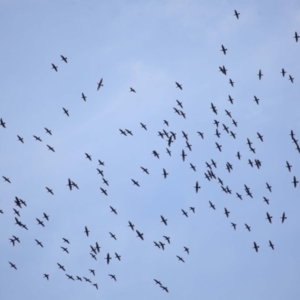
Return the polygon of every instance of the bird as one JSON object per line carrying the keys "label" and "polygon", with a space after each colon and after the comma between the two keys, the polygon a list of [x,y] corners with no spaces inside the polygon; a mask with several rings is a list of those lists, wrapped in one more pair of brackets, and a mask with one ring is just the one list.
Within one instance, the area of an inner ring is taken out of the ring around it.
{"label": "bird", "polygon": [[45,277],[48,281],[49,279],[49,274],[44,274],[44,279]]}
{"label": "bird", "polygon": [[17,269],[16,265],[10,262],[9,261],[10,267],[11,267],[15,269],[16,271]]}
{"label": "bird", "polygon": [[116,278],[116,276],[112,274],[109,274],[110,277],[116,281],[117,281]]}
{"label": "bird", "polygon": [[83,232],[85,232],[87,237],[89,236],[89,231],[86,225],[85,227],[85,231]]}
{"label": "bird", "polygon": [[63,107],[64,108],[62,108],[65,114],[69,117],[69,115],[68,110]]}
{"label": "bird", "polygon": [[181,261],[184,263],[185,262],[182,257],[181,257],[177,255],[176,255],[180,262]]}
{"label": "bird", "polygon": [[221,44],[221,48],[220,52],[221,50],[224,54],[225,56],[226,54],[227,49],[222,45]]}
{"label": "bird", "polygon": [[294,37],[296,42],[298,42],[299,37],[300,37],[297,33],[296,31]]}
{"label": "bird", "polygon": [[17,136],[19,141],[24,144],[24,139],[18,135]]}
{"label": "bird", "polygon": [[65,57],[62,55],[60,55],[62,59],[66,64],[67,62],[67,57]]}
{"label": "bird", "polygon": [[103,78],[101,78],[99,82],[97,88],[97,92],[101,87],[102,85],[103,87]]}
{"label": "bird", "polygon": [[259,247],[256,243],[255,241],[254,243],[254,247],[252,248],[254,248],[257,253],[259,248]]}
{"label": "bird", "polygon": [[11,183],[10,179],[4,176],[2,176],[5,181],[6,182]]}
{"label": "bird", "polygon": [[42,142],[41,138],[34,135],[32,136],[36,139],[35,140]]}
{"label": "bird", "polygon": [[57,72],[58,71],[58,67],[56,66],[52,63],[51,66],[52,64],[52,69],[53,69]]}
{"label": "bird", "polygon": [[86,103],[86,97],[84,93],[82,93],[82,97],[81,97]]}
{"label": "bird", "polygon": [[281,219],[281,220],[283,224],[286,218],[287,220],[286,214],[285,216],[285,212],[283,212]]}
{"label": "bird", "polygon": [[178,87],[181,91],[183,89],[181,84],[180,84],[177,82],[175,82],[177,89]]}
{"label": "bird", "polygon": [[141,123],[140,123],[143,129],[147,130],[147,128],[145,124]]}
{"label": "bird", "polygon": [[134,90],[131,86],[130,88],[130,92],[132,92],[136,93],[135,88]]}
{"label": "bird", "polygon": [[234,11],[234,15],[235,15],[238,20],[239,18],[240,13],[238,13],[235,9]]}

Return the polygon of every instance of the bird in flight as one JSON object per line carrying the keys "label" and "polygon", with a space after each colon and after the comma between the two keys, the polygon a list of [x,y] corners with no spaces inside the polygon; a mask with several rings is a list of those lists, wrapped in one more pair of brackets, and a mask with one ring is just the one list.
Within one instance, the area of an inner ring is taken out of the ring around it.
{"label": "bird in flight", "polygon": [[51,130],[50,130],[46,128],[43,128],[47,131],[45,132],[48,133],[49,135],[53,135],[52,134]]}
{"label": "bird in flight", "polygon": [[65,114],[69,117],[69,114],[67,109],[63,108],[62,108]]}
{"label": "bird in flight", "polygon": [[166,180],[168,174],[164,168],[163,170],[163,174],[162,174]]}
{"label": "bird in flight", "polygon": [[285,220],[286,218],[287,220],[286,214],[285,216],[285,212],[283,212],[281,219],[283,224]]}
{"label": "bird in flight", "polygon": [[52,150],[50,151],[55,152],[54,148],[48,145],[47,144],[48,150]]}
{"label": "bird in flight", "polygon": [[225,212],[224,213],[228,219],[230,211],[228,211],[225,207],[224,210]]}
{"label": "bird in flight", "polygon": [[195,188],[196,192],[197,194],[198,192],[198,191],[201,187],[199,185],[197,180],[196,183],[196,184],[194,188]]}
{"label": "bird in flight", "polygon": [[289,80],[293,83],[294,82],[294,78],[290,75],[289,76]]}
{"label": "bird in flight", "polygon": [[67,62],[67,57],[65,57],[62,55],[60,55],[62,59],[66,64]]}
{"label": "bird in flight", "polygon": [[267,218],[265,219],[268,219],[269,223],[272,223],[272,216],[270,216],[268,212],[266,212]]}
{"label": "bird in flight", "polygon": [[254,248],[257,253],[258,251],[259,246],[255,243],[257,242],[254,242],[254,247],[252,248]]}
{"label": "bird in flight", "polygon": [[90,155],[87,153],[85,153],[87,159],[88,158],[91,162],[92,160],[91,155]]}
{"label": "bird in flight", "polygon": [[4,178],[5,182],[11,183],[11,181],[9,180],[10,179],[4,176],[1,176]]}
{"label": "bird in flight", "polygon": [[44,274],[44,279],[45,277],[48,281],[49,279],[49,274]]}
{"label": "bird in flight", "polygon": [[282,69],[281,73],[284,78],[286,72],[282,67]]}
{"label": "bird in flight", "polygon": [[219,51],[222,51],[224,54],[225,56],[226,54],[227,49],[222,45],[221,46],[222,49]]}
{"label": "bird in flight", "polygon": [[138,181],[133,180],[135,179],[131,179],[134,185],[138,186],[139,188],[140,186],[139,184]]}
{"label": "bird in flight", "polygon": [[89,231],[86,225],[85,227],[85,231],[84,231],[86,234],[86,236],[89,236]]}
{"label": "bird in flight", "polygon": [[214,204],[210,201],[209,200],[210,207],[214,209],[215,210],[216,209]]}
{"label": "bird in flight", "polygon": [[250,232],[251,231],[251,227],[245,223],[246,229]]}
{"label": "bird in flight", "polygon": [[57,72],[58,71],[58,67],[56,66],[52,63],[52,68]]}
{"label": "bird in flight", "polygon": [[259,80],[261,80],[261,78],[263,75],[260,69],[258,75],[259,76]]}
{"label": "bird in flight", "polygon": [[176,83],[176,87],[180,89],[181,91],[182,89],[182,85],[177,82],[174,83]]}
{"label": "bird in flight", "polygon": [[39,241],[36,239],[35,240],[38,246],[39,245],[41,247],[43,247],[43,244]]}
{"label": "bird in flight", "polygon": [[32,136],[36,139],[35,140],[41,141],[39,142],[42,142],[41,138],[34,135]]}
{"label": "bird in flight", "polygon": [[296,41],[297,43],[299,38],[300,37],[297,33],[296,31],[294,37]]}
{"label": "bird in flight", "polygon": [[116,236],[112,233],[110,231],[109,233],[113,239],[117,240]]}
{"label": "bird in flight", "polygon": [[292,164],[291,166],[287,160],[286,162],[286,166],[288,169],[290,173],[291,170]]}
{"label": "bird in flight", "polygon": [[17,136],[19,141],[23,143],[24,145],[24,139],[18,135]]}
{"label": "bird in flight", "polygon": [[4,128],[6,128],[5,124],[7,124],[2,120],[4,119],[0,118],[0,125]]}
{"label": "bird in flight", "polygon": [[239,18],[240,13],[238,13],[235,9],[234,11],[234,15],[235,15],[238,20]]}
{"label": "bird in flight", "polygon": [[62,269],[64,272],[65,270],[64,266],[60,265],[62,264],[57,263],[57,264],[61,270]]}
{"label": "bird in flight", "polygon": [[167,227],[167,219],[165,219],[161,214],[161,222],[163,222]]}
{"label": "bird in flight", "polygon": [[116,276],[112,274],[109,274],[110,277],[116,281],[117,281],[116,278]]}
{"label": "bird in flight", "polygon": [[182,257],[181,257],[177,255],[176,255],[180,262],[181,261],[184,263],[185,262]]}
{"label": "bird in flight", "polygon": [[46,188],[48,193],[51,193],[53,196],[54,194],[52,190],[53,189],[51,189],[47,187]]}
{"label": "bird in flight", "polygon": [[130,88],[130,92],[132,92],[136,93],[135,88],[134,90],[131,86]]}
{"label": "bird in flight", "polygon": [[136,232],[138,235],[137,237],[142,238],[140,239],[144,240],[143,235],[143,233],[140,233],[137,229]]}
{"label": "bird in flight", "polygon": [[107,263],[108,264],[110,263],[108,262],[112,259],[111,258],[109,254],[108,252],[107,255],[105,259],[106,259]]}
{"label": "bird in flight", "polygon": [[146,130],[147,130],[146,125],[142,123],[140,123],[143,129],[144,128]]}
{"label": "bird in flight", "polygon": [[111,211],[111,212],[115,213],[116,215],[117,213],[116,209],[111,206],[110,205]]}
{"label": "bird in flight", "polygon": [[269,239],[269,245],[272,249],[273,251],[274,249],[274,245]]}
{"label": "bird in flight", "polygon": [[37,218],[35,219],[38,221],[38,225],[40,225],[44,227],[45,227],[44,223],[40,220]]}
{"label": "bird in flight", "polygon": [[82,97],[81,97],[86,103],[86,97],[84,93],[82,93]]}
{"label": "bird in flight", "polygon": [[297,181],[295,175],[293,178],[293,182],[292,182],[295,188],[297,187],[297,183],[299,183],[299,181]]}
{"label": "bird in flight", "polygon": [[16,271],[17,269],[16,265],[10,262],[9,261],[10,267],[11,267],[15,269]]}
{"label": "bird in flight", "polygon": [[97,92],[101,87],[102,86],[103,86],[102,82],[103,84],[103,78],[101,78],[99,82],[97,88]]}
{"label": "bird in flight", "polygon": [[134,225],[129,221],[128,220],[129,225],[127,226],[131,227],[132,230],[134,230]]}
{"label": "bird in flight", "polygon": [[100,187],[101,192],[105,194],[107,196],[108,195],[106,190]]}

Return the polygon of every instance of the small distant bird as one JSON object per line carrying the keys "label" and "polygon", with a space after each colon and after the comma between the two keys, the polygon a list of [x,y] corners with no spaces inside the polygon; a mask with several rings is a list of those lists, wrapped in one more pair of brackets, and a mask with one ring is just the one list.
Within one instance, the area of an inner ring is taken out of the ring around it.
{"label": "small distant bird", "polygon": [[52,68],[57,72],[58,71],[58,67],[56,66],[52,63]]}
{"label": "small distant bird", "polygon": [[66,64],[67,62],[67,57],[65,57],[62,55],[60,55],[62,59]]}
{"label": "small distant bird", "polygon": [[239,18],[240,13],[238,13],[235,9],[234,11],[234,15],[235,15],[238,20]]}

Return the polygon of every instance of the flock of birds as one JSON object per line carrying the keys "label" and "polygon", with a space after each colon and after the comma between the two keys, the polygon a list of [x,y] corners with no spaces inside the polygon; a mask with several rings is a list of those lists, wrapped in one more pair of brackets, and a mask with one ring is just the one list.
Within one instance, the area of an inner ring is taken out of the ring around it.
{"label": "flock of birds", "polygon": [[[205,162],[207,168],[203,177],[209,181],[216,180],[223,192],[227,194],[232,194],[232,190],[215,174],[217,168],[217,164],[212,158],[210,162]],[[167,129],[170,123],[166,120],[162,120],[165,128],[158,132],[158,136],[166,143],[166,153],[172,157],[171,146],[177,139],[177,133]],[[21,211],[27,206],[27,202],[16,196],[14,200],[15,207],[12,208],[16,225],[26,230],[30,230],[21,220]],[[68,279],[88,282],[98,290],[98,284],[91,281],[91,279],[84,276],[75,276],[66,273],[66,268],[62,264],[57,262],[58,268],[63,271]],[[159,249],[164,250],[167,245],[171,244],[171,237],[164,235],[162,241],[153,241],[155,247]],[[90,254],[92,259],[97,260],[97,256],[100,252],[100,244],[97,242],[90,246]],[[176,106],[173,107],[175,113],[181,117],[186,118],[186,114],[183,110],[183,103],[176,99]],[[144,233],[140,232],[131,221],[128,221],[128,226],[131,230],[136,232],[138,238],[144,242]],[[182,138],[188,151],[192,151],[192,146],[187,133],[182,130]],[[37,224],[45,228],[45,221],[50,222],[50,216],[43,212],[43,220],[36,218]],[[262,164],[258,157],[253,160],[248,159],[248,164],[252,167],[261,168]],[[222,123],[223,131],[236,140],[237,136],[226,124]],[[17,235],[12,235],[8,240],[14,247],[22,241]],[[220,120],[214,120],[216,138],[220,139],[221,135],[220,128]],[[68,177],[67,186],[71,192],[74,188],[79,189],[79,185]],[[71,242],[63,236],[62,240],[65,245],[60,247],[65,253],[69,254],[68,246]],[[101,177],[105,186],[109,187],[109,182],[104,176],[104,171],[97,167],[96,170]],[[300,147],[292,129],[290,133],[292,141],[296,146],[296,150],[300,153]],[[121,135],[126,136],[133,136],[133,132],[128,129],[119,129]],[[235,127],[238,127],[238,122],[232,118],[231,112],[225,109],[225,113],[230,119]],[[154,278],[154,282],[164,291],[169,292],[168,288],[158,280]],[[253,154],[256,154],[256,150],[248,137],[246,143]],[[250,187],[244,184],[244,189],[246,196],[253,197]],[[187,159],[187,150],[182,149],[180,155],[183,162]],[[233,164],[227,161],[226,169],[230,174],[233,170]],[[155,158],[160,159],[161,155],[156,149],[151,152]],[[162,215],[160,215],[160,220],[166,227],[169,221]],[[202,188],[197,180],[194,187],[196,194]],[[224,65],[219,67],[220,72],[227,76],[227,70]],[[292,176],[292,185],[296,188],[298,183],[296,176]],[[212,113],[218,115],[217,107],[211,102]],[[165,180],[169,174],[164,167],[161,174]],[[103,86],[103,78],[97,83],[97,90],[100,90]],[[146,167],[140,166],[142,172],[148,175],[151,174]],[[109,196],[107,189],[100,187],[100,192],[106,196]],[[208,201],[210,209],[216,210],[216,205],[212,201]],[[109,264],[112,258],[109,252],[105,257],[106,263]],[[281,217],[281,222],[284,223],[288,216],[283,211]],[[7,123],[0,117],[0,126],[5,129]],[[272,216],[266,211],[266,218],[269,223],[272,223]],[[220,152],[222,152],[222,146],[219,142],[215,142],[216,148]],[[260,247],[254,240],[253,244],[253,248],[257,253]],[[3,175],[3,180],[9,184],[14,184],[9,178]],[[187,209],[181,209],[182,216],[189,217]],[[286,160],[286,167],[290,173],[293,166]],[[228,208],[224,207],[224,214],[228,219],[230,215]],[[257,138],[262,142],[264,141],[262,133],[257,132]],[[44,247],[43,243],[35,238],[36,245],[42,248]],[[133,185],[140,187],[138,180],[131,178]],[[183,90],[182,84],[175,82],[176,89]],[[42,143],[42,139],[39,136],[33,135],[34,140]],[[266,188],[271,194],[272,186],[266,181]],[[47,192],[54,196],[54,191],[49,187],[45,187]],[[235,192],[238,199],[243,200],[243,193]],[[9,265],[17,271],[17,265],[9,260]],[[116,274],[107,274],[112,280],[117,281]],[[69,110],[63,107],[63,113],[70,118]],[[251,226],[245,222],[244,226],[247,231],[251,232]],[[276,247],[271,240],[269,240],[269,246],[273,251]],[[225,56],[228,50],[221,44],[221,50]],[[92,161],[92,156],[88,153],[84,153],[87,160]],[[190,168],[196,173],[196,166],[190,161]],[[115,252],[115,259],[121,262],[121,255]],[[117,215],[117,209],[110,205],[111,212]],[[199,137],[204,140],[204,132],[197,131]],[[117,240],[116,234],[109,232],[110,238]],[[141,129],[147,131],[147,125],[141,122]],[[271,204],[268,198],[264,196],[263,200],[267,205]],[[89,237],[89,230],[86,225],[83,232]],[[263,74],[260,69],[257,75],[260,81],[262,78]],[[45,133],[52,136],[52,131],[45,127]],[[232,229],[237,230],[237,223],[231,222]],[[96,276],[95,269],[88,269],[91,275]],[[17,140],[24,144],[24,138],[18,135]],[[46,144],[48,150],[55,152],[54,147]],[[183,250],[186,254],[190,253],[188,247],[183,246]],[[46,280],[50,280],[50,274],[44,273],[43,275]],[[58,66],[52,63],[52,68],[58,73]],[[196,212],[195,207],[189,207],[190,212],[194,214]],[[182,256],[177,255],[178,260],[184,263],[185,261]],[[67,57],[61,55],[61,59],[66,63],[68,63]],[[84,102],[87,100],[86,94],[82,93],[81,96]],[[236,154],[237,159],[241,160],[241,154],[239,150]],[[300,36],[296,32],[294,37],[297,43]],[[238,20],[240,14],[235,9],[234,14]],[[105,166],[104,162],[98,159],[99,166]],[[259,106],[259,99],[254,95],[254,100]],[[233,99],[230,95],[228,101],[233,105]],[[234,82],[229,78],[230,85],[234,88]],[[285,76],[286,72],[282,67],[281,75]],[[289,79],[293,84],[294,78],[289,74]],[[135,89],[130,86],[130,92],[136,93]],[[5,212],[0,208],[0,214]]]}

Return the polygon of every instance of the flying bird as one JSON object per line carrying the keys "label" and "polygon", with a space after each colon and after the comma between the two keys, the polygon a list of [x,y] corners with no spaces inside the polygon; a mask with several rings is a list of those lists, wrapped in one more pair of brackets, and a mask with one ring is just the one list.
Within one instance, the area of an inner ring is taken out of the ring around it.
{"label": "flying bird", "polygon": [[103,86],[102,82],[103,84],[103,78],[101,78],[99,82],[97,88],[97,92],[101,87],[102,86]]}
{"label": "flying bird", "polygon": [[57,72],[58,71],[58,67],[56,66],[52,63],[51,66],[52,64],[52,69],[53,69]]}
{"label": "flying bird", "polygon": [[60,55],[62,59],[66,64],[67,62],[67,57],[65,57],[62,55]]}
{"label": "flying bird", "polygon": [[224,54],[225,56],[226,54],[227,49],[222,45],[221,44],[221,48],[220,52],[221,50]]}
{"label": "flying bird", "polygon": [[63,107],[64,108],[62,108],[65,114],[69,117],[69,115],[68,110]]}
{"label": "flying bird", "polygon": [[86,225],[85,227],[85,231],[83,232],[85,232],[87,237],[89,236],[89,231]]}
{"label": "flying bird", "polygon": [[182,85],[177,82],[174,83],[176,83],[176,87],[180,89],[181,91],[182,89]]}

